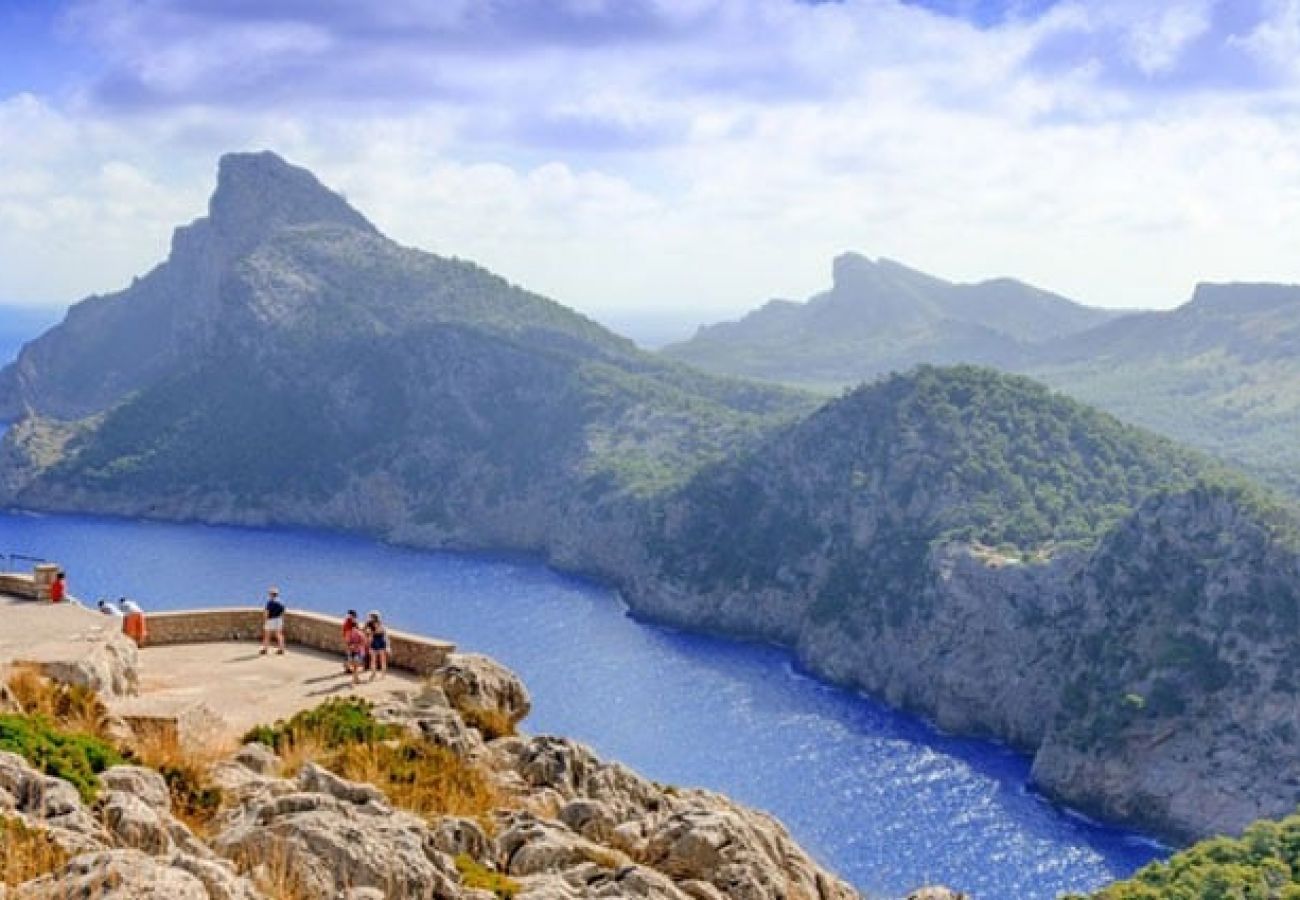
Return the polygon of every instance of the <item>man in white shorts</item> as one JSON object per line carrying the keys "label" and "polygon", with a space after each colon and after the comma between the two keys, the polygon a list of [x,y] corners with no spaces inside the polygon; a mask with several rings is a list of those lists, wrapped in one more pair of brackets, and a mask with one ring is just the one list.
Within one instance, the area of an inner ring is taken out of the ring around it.
{"label": "man in white shorts", "polygon": [[279,592],[277,588],[273,587],[268,590],[268,599],[264,609],[261,650],[259,655],[267,655],[270,641],[273,636],[278,645],[277,655],[285,654],[284,619],[286,608],[279,598]]}

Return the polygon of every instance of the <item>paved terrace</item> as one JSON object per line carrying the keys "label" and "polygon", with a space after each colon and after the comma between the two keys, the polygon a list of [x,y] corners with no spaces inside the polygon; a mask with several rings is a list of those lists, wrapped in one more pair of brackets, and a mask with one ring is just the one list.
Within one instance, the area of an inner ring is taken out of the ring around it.
{"label": "paved terrace", "polygon": [[[261,610],[236,608],[149,614],[149,637],[139,654],[139,696],[128,698],[106,698],[111,711],[126,718],[137,730],[162,728],[182,736],[235,738],[256,724],[272,722],[335,696],[355,695],[379,700],[396,691],[411,691],[454,650],[451,644],[391,631],[392,658],[388,675],[371,683],[363,672],[361,685],[353,686],[342,665],[341,620],[310,613],[290,611],[286,618],[287,653],[259,656]],[[123,621],[70,603],[58,605],[0,595],[0,667],[18,661],[62,668],[98,650]]]}

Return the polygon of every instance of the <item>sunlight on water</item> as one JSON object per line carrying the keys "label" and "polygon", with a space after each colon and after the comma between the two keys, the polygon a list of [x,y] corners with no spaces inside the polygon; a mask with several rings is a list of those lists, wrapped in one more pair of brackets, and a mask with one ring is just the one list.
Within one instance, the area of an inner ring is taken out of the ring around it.
{"label": "sunlight on water", "polygon": [[948,883],[985,900],[1048,898],[1129,874],[1164,851],[1139,835],[1099,826],[1060,811],[1026,788],[1028,760],[997,744],[942,736],[924,723],[800,674],[785,651],[680,633],[635,622],[611,592],[527,561],[407,551],[336,535],[169,525],[83,518],[0,515],[0,553],[16,552],[56,559],[68,568],[73,593],[85,599],[130,594],[151,609],[258,603],[268,584],[278,583],[290,604],[336,614],[347,607],[381,609],[395,626],[447,637],[465,649],[491,654],[520,673],[535,697],[529,729],[575,737],[661,781],[712,788],[778,815],[814,855],[867,892],[891,897],[926,882]]}

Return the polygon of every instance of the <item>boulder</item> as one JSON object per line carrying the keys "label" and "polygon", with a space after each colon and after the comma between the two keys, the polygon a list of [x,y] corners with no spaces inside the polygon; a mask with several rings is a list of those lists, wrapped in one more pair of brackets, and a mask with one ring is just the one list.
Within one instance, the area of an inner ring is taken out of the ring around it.
{"label": "boulder", "polygon": [[608,805],[599,800],[577,799],[566,804],[559,812],[559,819],[568,827],[588,840],[603,844],[609,844],[613,836],[613,832],[618,823]]}
{"label": "boulder", "polygon": [[307,780],[335,793],[301,791],[277,796],[268,790],[249,796],[220,820],[219,831],[211,843],[218,853],[245,866],[286,873],[292,878],[294,890],[303,896],[331,900],[347,889],[376,888],[389,900],[458,898],[458,878],[450,861],[437,849],[434,832],[418,817],[395,810],[362,791],[312,775]]}
{"label": "boulder", "polygon": [[166,782],[158,772],[141,766],[120,765],[109,768],[101,774],[100,779],[105,789],[111,791],[119,791],[134,796],[155,810],[170,811],[170,792]]}
{"label": "boulder", "polygon": [[84,652],[60,660],[44,660],[35,664],[44,675],[55,681],[87,687],[105,697],[118,697],[135,696],[138,692],[138,649],[133,641],[119,633],[111,632],[89,642]]}
{"label": "boulder", "polygon": [[[92,897],[98,900],[211,900],[208,889],[201,880],[183,869],[172,866],[167,858],[156,858],[138,850],[120,849],[79,855],[68,862],[61,870],[23,884],[14,893],[17,900],[65,900],[70,897]],[[258,895],[252,893],[244,895],[251,900]]]}
{"label": "boulder", "polygon": [[201,882],[206,889],[210,900],[263,900],[262,896],[247,878],[239,875],[228,861],[191,855],[182,853],[174,855],[171,860],[172,868],[188,873]]}
{"label": "boulder", "polygon": [[168,815],[136,796],[122,791],[111,791],[104,794],[99,800],[99,815],[104,826],[112,836],[115,844],[140,850],[153,855],[159,855],[170,851],[173,846],[168,822],[163,817]]}
{"label": "boulder", "polygon": [[430,678],[430,687],[442,689],[453,707],[462,713],[472,726],[475,722],[478,714],[485,713],[498,717],[512,728],[527,715],[531,708],[531,699],[522,681],[510,670],[488,657],[482,655],[453,653],[449,655],[445,664],[434,671]]}
{"label": "boulder", "polygon": [[627,862],[621,854],[582,838],[559,823],[542,819],[528,812],[516,812],[506,817],[502,831],[495,839],[497,854],[505,871],[512,876],[523,876],[548,873],[560,873],[590,862],[607,867],[616,867]]}
{"label": "boulder", "polygon": [[372,803],[381,804],[386,803],[386,798],[382,791],[371,784],[348,781],[313,762],[308,762],[303,765],[296,781],[303,792],[324,794],[356,805]]}
{"label": "boulder", "polygon": [[473,820],[449,816],[439,820],[433,828],[433,841],[436,848],[441,852],[453,858],[464,854],[481,863],[488,861],[493,849],[492,845],[481,827]]}
{"label": "boulder", "polygon": [[586,863],[559,875],[539,876],[517,879],[521,885],[520,900],[616,900],[691,900],[691,896],[682,890],[664,875],[642,867],[629,865],[613,869],[603,868],[593,863]]}
{"label": "boulder", "polygon": [[254,741],[241,747],[234,757],[234,761],[256,774],[264,776],[275,776],[279,773],[282,762],[279,756],[266,745]]}
{"label": "boulder", "polygon": [[735,806],[724,798],[703,792],[690,793],[691,808],[670,814],[654,814],[641,824],[646,836],[638,860],[679,881],[695,881],[712,885],[732,900],[781,900],[792,895],[827,900],[856,900],[858,893],[820,868],[798,847],[779,824],[765,815]]}
{"label": "boulder", "polygon": [[19,755],[0,751],[0,794],[9,808],[27,823],[42,826],[67,853],[75,854],[104,849],[109,843],[109,837],[83,804],[77,791],[70,783],[35,770]]}

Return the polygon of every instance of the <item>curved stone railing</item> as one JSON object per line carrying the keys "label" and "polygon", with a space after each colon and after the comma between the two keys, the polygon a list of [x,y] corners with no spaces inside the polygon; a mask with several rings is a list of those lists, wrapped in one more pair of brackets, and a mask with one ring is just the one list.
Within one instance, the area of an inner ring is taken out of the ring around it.
{"label": "curved stone railing", "polygon": [[[144,647],[186,644],[261,640],[262,610],[258,608],[233,607],[198,610],[148,613],[147,617],[148,635]],[[441,666],[455,649],[455,644],[417,635],[390,630],[390,665],[421,675],[428,675]],[[342,655],[342,619],[312,612],[291,610],[285,613],[285,637],[287,643]]]}

